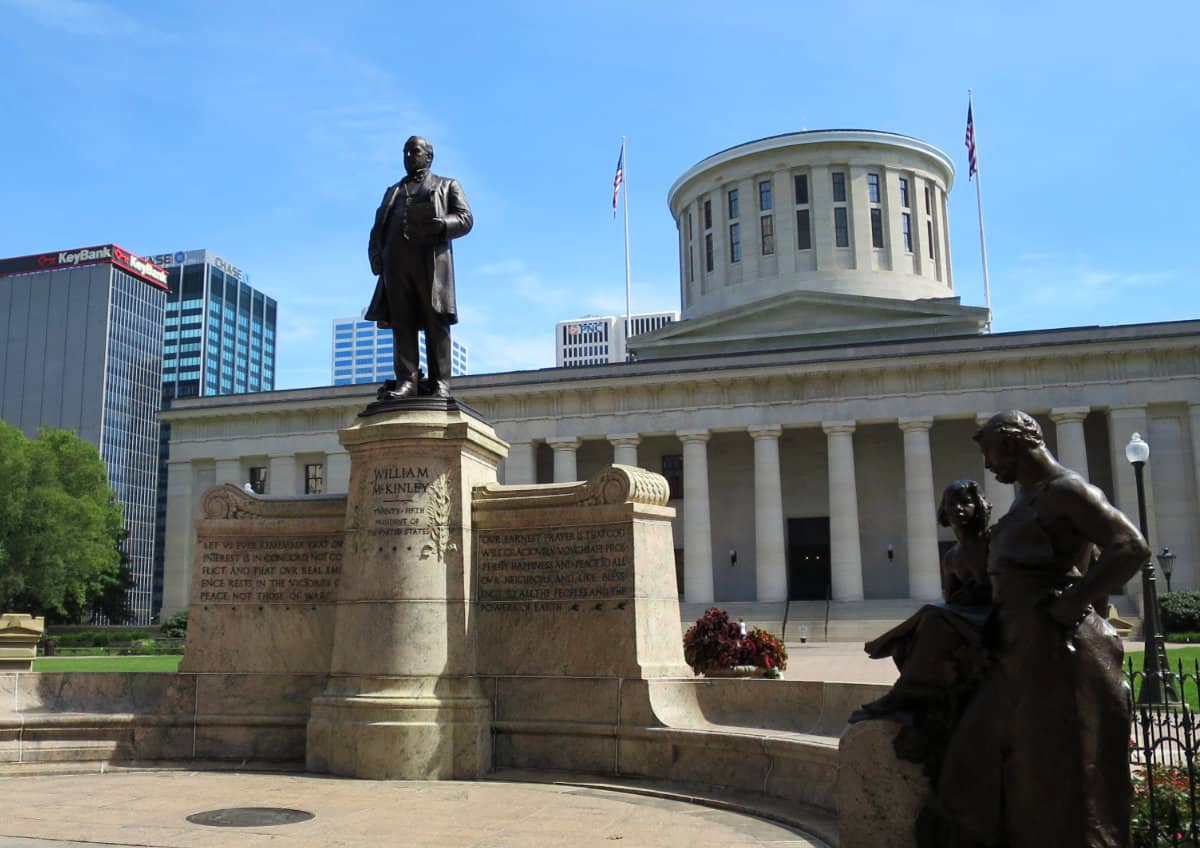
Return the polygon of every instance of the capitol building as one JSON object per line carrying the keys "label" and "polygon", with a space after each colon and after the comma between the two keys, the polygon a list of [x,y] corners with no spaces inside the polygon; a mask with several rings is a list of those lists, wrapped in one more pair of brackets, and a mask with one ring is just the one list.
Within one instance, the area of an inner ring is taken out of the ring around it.
{"label": "capitol building", "polygon": [[[1039,419],[1051,450],[1136,518],[1136,485],[1123,448],[1138,431],[1153,448],[1146,474],[1150,542],[1176,552],[1173,589],[1200,587],[1200,320],[987,334],[988,310],[961,304],[955,294],[946,203],[956,175],[947,154],[916,138],[869,130],[822,130],[772,136],[718,152],[685,171],[670,188],[667,204],[679,230],[680,320],[628,340],[635,362],[458,377],[454,396],[477,410],[511,446],[501,470],[502,483],[542,483],[584,480],[611,463],[635,465],[663,474],[671,484],[677,575],[686,618],[714,602],[765,623],[812,625],[833,618],[829,638],[862,636],[836,622],[895,620],[940,593],[939,554],[953,537],[936,523],[936,503],[945,484],[961,477],[981,480],[999,518],[1014,494],[986,473],[971,434],[999,409],[1022,408]],[[346,491],[350,460],[336,437],[375,396],[372,386],[338,386],[177,400],[161,417],[171,424],[163,615],[187,608],[199,495],[214,483],[257,481],[273,496]],[[1135,579],[1121,603],[1134,614],[1140,586]]]}

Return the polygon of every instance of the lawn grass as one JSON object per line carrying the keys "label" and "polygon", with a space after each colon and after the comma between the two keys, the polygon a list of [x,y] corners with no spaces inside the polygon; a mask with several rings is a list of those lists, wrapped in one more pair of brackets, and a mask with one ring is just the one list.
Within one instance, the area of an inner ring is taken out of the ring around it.
{"label": "lawn grass", "polygon": [[[1177,673],[1181,662],[1185,674],[1196,674],[1196,663],[1200,658],[1200,647],[1182,647],[1180,648],[1168,648],[1166,652],[1168,663],[1172,671]],[[1183,682],[1179,694],[1191,709],[1200,711],[1200,681],[1189,679]],[[1131,660],[1135,671],[1141,671],[1144,663],[1144,652],[1140,651],[1126,652],[1126,668]],[[1135,703],[1140,691],[1141,683],[1140,677],[1134,681],[1134,693]]]}
{"label": "lawn grass", "polygon": [[182,655],[158,655],[156,656],[110,656],[88,657],[39,657],[34,660],[33,671],[38,672],[65,672],[69,671],[110,672],[176,672],[182,659]]}

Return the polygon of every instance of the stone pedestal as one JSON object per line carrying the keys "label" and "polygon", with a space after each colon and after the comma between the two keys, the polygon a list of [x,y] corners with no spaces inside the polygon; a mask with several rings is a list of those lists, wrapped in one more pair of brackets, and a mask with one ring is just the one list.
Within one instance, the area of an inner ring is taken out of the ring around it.
{"label": "stone pedestal", "polygon": [[869,720],[847,726],[840,739],[836,792],[840,845],[844,848],[916,848],[915,822],[931,790],[920,765],[898,759],[892,744],[901,725],[890,720]]}
{"label": "stone pedestal", "polygon": [[471,596],[471,489],[496,481],[496,468],[508,449],[489,426],[450,404],[447,410],[398,407],[369,415],[338,435],[351,456],[343,567],[338,592],[331,673],[325,692],[313,700],[307,735],[307,767],[310,771],[373,779],[466,779],[480,777],[491,768],[489,705],[475,675],[475,619]]}
{"label": "stone pedestal", "polygon": [[7,613],[0,616],[0,672],[31,671],[38,644],[44,634],[44,618],[21,613]]}

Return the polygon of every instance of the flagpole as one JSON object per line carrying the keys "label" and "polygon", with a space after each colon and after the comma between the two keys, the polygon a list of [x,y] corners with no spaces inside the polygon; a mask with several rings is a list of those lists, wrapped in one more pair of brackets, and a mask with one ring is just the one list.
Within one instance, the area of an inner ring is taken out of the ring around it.
{"label": "flagpole", "polygon": [[629,196],[628,169],[628,163],[626,155],[626,138],[622,135],[621,144],[622,151],[621,159],[624,164],[622,179],[624,191],[624,204],[625,270],[626,300],[626,317],[624,338],[625,342],[625,361],[629,361],[628,344],[631,328],[631,283],[629,237],[629,224],[628,201]]}
{"label": "flagpole", "polygon": [[[977,133],[974,133],[976,150],[974,174],[976,189],[981,252],[982,269],[987,317],[985,332],[990,333],[992,329],[992,313],[985,232],[981,184],[981,171],[978,164],[977,141]],[[973,119],[973,108],[972,91],[968,89],[969,109]]]}

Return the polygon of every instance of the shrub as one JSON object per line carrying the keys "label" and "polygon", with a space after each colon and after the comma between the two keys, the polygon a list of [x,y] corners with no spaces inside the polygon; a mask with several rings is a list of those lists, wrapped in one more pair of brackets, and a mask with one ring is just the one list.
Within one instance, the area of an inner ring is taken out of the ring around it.
{"label": "shrub", "polygon": [[131,642],[129,646],[123,653],[127,653],[131,655],[152,655],[158,653],[157,644],[152,638],[138,640]]}
{"label": "shrub", "polygon": [[1200,591],[1166,593],[1160,597],[1160,605],[1163,627],[1166,632],[1177,632],[1200,631]]}
{"label": "shrub", "polygon": [[170,617],[160,625],[160,630],[163,636],[171,638],[181,638],[186,636],[188,620],[188,612],[185,610]]}
{"label": "shrub", "polygon": [[[1152,781],[1147,781],[1146,770],[1142,768],[1134,771],[1132,778],[1134,792],[1131,813],[1131,832],[1135,848],[1156,848],[1160,846],[1178,846],[1182,848],[1192,848],[1195,844],[1185,836],[1190,827],[1191,821],[1189,798],[1189,777],[1186,768],[1153,765]],[[1155,819],[1156,828],[1150,826],[1150,794],[1154,795]]]}
{"label": "shrub", "polygon": [[717,608],[710,608],[684,635],[684,659],[697,675],[707,671],[734,667],[739,664],[743,651],[739,625],[731,620],[726,612]]}
{"label": "shrub", "polygon": [[751,647],[751,653],[748,664],[772,670],[783,671],[787,666],[787,653],[786,648],[782,641],[761,628],[753,628],[748,634],[747,639]]}
{"label": "shrub", "polygon": [[725,611],[711,607],[684,635],[684,659],[696,674],[739,666],[754,666],[777,672],[786,668],[786,649],[781,641],[760,628],[755,628],[742,637],[739,623],[731,620]]}

